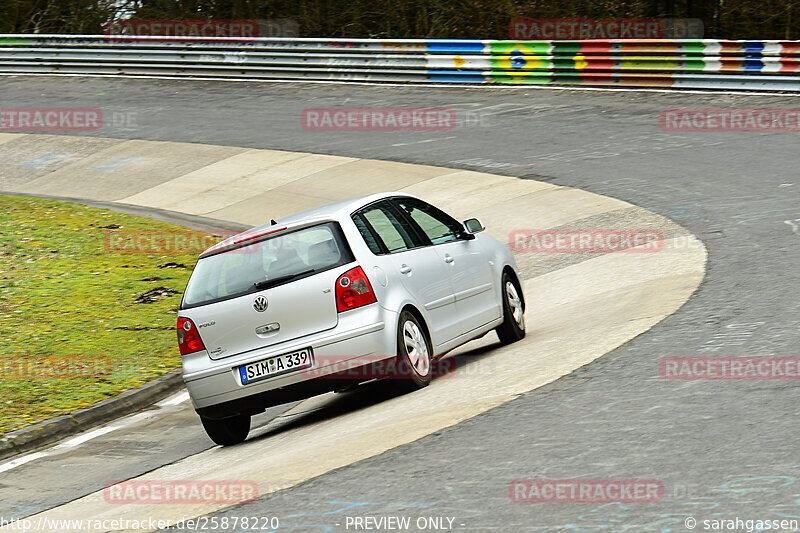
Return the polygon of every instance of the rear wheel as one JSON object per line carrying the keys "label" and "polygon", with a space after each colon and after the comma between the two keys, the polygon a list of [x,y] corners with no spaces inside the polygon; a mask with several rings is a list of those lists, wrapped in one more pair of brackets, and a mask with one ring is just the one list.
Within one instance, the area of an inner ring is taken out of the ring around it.
{"label": "rear wheel", "polygon": [[519,289],[512,277],[505,271],[502,277],[501,291],[502,290],[504,322],[495,329],[502,344],[509,344],[517,341],[525,337],[525,322],[523,304]]}
{"label": "rear wheel", "polygon": [[398,370],[397,383],[403,390],[415,390],[427,386],[431,380],[431,358],[432,350],[430,341],[424,329],[415,315],[405,309],[400,316],[397,339],[398,343],[398,354],[396,359]]}
{"label": "rear wheel", "polygon": [[251,417],[248,415],[235,415],[237,416],[221,419],[210,419],[201,417],[202,424],[206,432],[212,441],[219,445],[225,446],[237,444],[245,441],[250,429]]}

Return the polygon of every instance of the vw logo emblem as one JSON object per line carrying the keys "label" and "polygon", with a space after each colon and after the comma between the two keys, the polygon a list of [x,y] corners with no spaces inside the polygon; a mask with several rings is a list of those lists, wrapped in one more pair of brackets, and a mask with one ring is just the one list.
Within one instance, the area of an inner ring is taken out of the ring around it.
{"label": "vw logo emblem", "polygon": [[268,307],[268,302],[267,298],[263,296],[259,296],[254,300],[253,306],[256,311],[261,312],[265,311]]}

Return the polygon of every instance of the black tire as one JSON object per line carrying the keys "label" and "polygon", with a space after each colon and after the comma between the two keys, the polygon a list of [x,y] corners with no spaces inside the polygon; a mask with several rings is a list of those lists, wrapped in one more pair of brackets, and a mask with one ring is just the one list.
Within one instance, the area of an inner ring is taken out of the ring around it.
{"label": "black tire", "polygon": [[[393,380],[398,388],[405,391],[412,391],[426,387],[431,381],[433,364],[431,360],[432,346],[425,329],[415,315],[405,309],[401,314],[398,322],[397,343],[396,371],[387,377]],[[412,347],[407,344],[409,342],[418,348],[421,341],[424,345],[424,353],[419,353],[422,359],[416,358],[416,364],[412,359],[415,355]],[[406,336],[410,340],[407,343]]]}
{"label": "black tire", "polygon": [[226,446],[238,444],[245,441],[250,429],[251,417],[248,415],[238,415],[233,417],[221,419],[212,419],[201,417],[202,424],[207,434],[212,441],[219,445]]}
{"label": "black tire", "polygon": [[502,275],[501,290],[503,306],[503,314],[504,320],[502,324],[496,328],[497,335],[502,344],[510,344],[519,341],[526,336],[524,313],[524,307],[521,290],[515,279],[506,272]]}

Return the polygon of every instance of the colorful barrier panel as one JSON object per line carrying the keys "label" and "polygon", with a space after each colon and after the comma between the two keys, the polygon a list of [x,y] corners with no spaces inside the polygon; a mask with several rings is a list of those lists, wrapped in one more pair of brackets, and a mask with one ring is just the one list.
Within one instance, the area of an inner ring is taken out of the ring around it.
{"label": "colorful barrier panel", "polygon": [[415,39],[399,40],[299,38],[181,37],[34,35],[0,35],[0,73],[13,74],[143,75],[177,77],[217,77],[250,79],[325,80],[387,82],[479,83],[728,89],[800,91],[800,41],[729,41],[705,39],[575,40],[540,41]]}

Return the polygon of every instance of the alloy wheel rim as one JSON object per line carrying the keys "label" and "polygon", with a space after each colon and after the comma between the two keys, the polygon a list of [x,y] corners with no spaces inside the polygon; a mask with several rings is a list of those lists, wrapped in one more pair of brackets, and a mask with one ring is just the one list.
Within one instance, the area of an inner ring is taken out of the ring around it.
{"label": "alloy wheel rim", "polygon": [[513,318],[517,325],[521,330],[525,330],[524,311],[523,313],[522,303],[515,286],[511,281],[507,281],[505,288],[507,300],[511,309]]}
{"label": "alloy wheel rim", "polygon": [[406,321],[403,328],[403,337],[406,352],[413,367],[420,376],[426,376],[430,368],[430,362],[427,344],[422,333],[417,325],[411,321]]}

